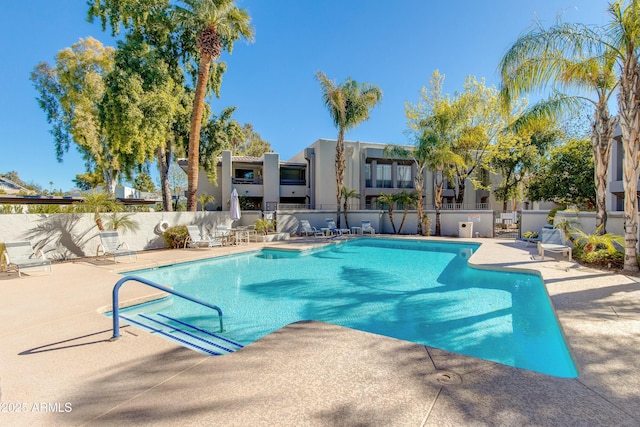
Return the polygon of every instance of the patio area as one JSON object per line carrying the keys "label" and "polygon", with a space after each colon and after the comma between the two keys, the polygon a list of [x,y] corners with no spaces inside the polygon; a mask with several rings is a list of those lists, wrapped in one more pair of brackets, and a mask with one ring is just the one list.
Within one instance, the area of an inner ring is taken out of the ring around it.
{"label": "patio area", "polygon": [[[53,264],[53,274],[19,277],[0,272],[0,425],[22,426],[43,425],[168,425],[277,426],[445,426],[481,425],[522,426],[565,425],[640,426],[640,279],[585,268],[555,253],[540,261],[535,247],[511,240],[471,239],[482,245],[469,262],[483,268],[513,268],[535,270],[542,275],[579,371],[577,379],[557,378],[423,346],[311,320],[292,324],[232,354],[220,357],[208,357],[129,326],[122,328],[122,338],[111,343],[111,320],[100,313],[111,304],[111,290],[123,271],[144,268],[262,248],[266,243],[210,249],[162,250],[139,253],[137,261],[120,263],[91,259]],[[158,292],[130,281],[120,291],[120,301],[143,301]],[[312,238],[272,243],[268,246],[303,247],[324,243],[324,239]]]}

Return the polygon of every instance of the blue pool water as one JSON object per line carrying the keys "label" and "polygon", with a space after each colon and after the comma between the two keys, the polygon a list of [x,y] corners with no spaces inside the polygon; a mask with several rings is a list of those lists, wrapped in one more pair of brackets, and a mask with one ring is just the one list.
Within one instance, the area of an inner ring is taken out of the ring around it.
{"label": "blue pool water", "polygon": [[[577,377],[576,371],[541,279],[533,274],[481,270],[468,267],[467,260],[478,245],[441,243],[376,238],[345,241],[322,249],[303,252],[267,250],[129,273],[158,283],[171,285],[179,291],[219,306],[224,313],[225,332],[221,335],[243,344],[248,344],[290,323],[302,320],[317,320],[418,343],[517,367],[562,377]],[[215,330],[216,316],[211,310],[181,299],[172,297],[161,302],[134,308],[150,313],[157,311],[207,330]]]}

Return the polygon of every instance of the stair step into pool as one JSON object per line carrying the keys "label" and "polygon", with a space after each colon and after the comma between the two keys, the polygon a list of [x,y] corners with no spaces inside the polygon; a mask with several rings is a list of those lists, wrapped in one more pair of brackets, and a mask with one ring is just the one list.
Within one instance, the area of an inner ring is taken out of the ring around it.
{"label": "stair step into pool", "polygon": [[133,325],[150,332],[158,334],[183,346],[201,353],[215,356],[228,354],[241,349],[243,345],[228,339],[222,336],[202,329],[161,313],[149,314],[144,314],[140,313],[132,315],[124,315],[120,314],[120,318]]}

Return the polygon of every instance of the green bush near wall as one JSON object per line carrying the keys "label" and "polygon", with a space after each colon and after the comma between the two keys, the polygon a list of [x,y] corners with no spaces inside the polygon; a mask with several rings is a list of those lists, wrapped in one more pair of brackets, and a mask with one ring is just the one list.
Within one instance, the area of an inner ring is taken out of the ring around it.
{"label": "green bush near wall", "polygon": [[164,232],[163,236],[166,246],[170,248],[184,248],[189,237],[188,231],[185,225],[180,225],[171,227]]}

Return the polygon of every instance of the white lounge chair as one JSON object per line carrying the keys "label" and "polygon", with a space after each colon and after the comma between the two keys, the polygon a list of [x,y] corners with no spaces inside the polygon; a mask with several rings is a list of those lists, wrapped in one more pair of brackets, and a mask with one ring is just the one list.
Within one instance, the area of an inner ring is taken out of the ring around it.
{"label": "white lounge chair", "polygon": [[342,230],[338,229],[336,224],[334,220],[330,218],[327,218],[326,221],[329,232],[337,237],[338,236],[342,236],[343,233]]}
{"label": "white lounge chair", "polygon": [[198,247],[201,245],[205,245],[208,247],[218,246],[222,246],[223,241],[221,237],[215,236],[206,238],[202,237],[198,225],[187,225],[186,227],[189,233],[189,237],[185,243],[185,247]]}
{"label": "white lounge chair", "polygon": [[311,235],[316,236],[322,236],[323,232],[315,227],[311,226],[308,220],[300,220],[300,222],[299,235],[303,235],[307,236]]}
{"label": "white lounge chair", "polygon": [[50,274],[52,270],[51,262],[40,249],[34,251],[29,241],[20,241],[16,242],[4,242],[5,249],[0,260],[0,272],[3,266],[6,271],[15,270],[18,272],[18,276],[21,277],[21,273],[25,270],[42,267],[45,272],[48,268]]}
{"label": "white lounge chair", "polygon": [[362,230],[362,234],[370,233],[371,234],[375,234],[375,230],[371,225],[370,221],[368,220],[362,220],[361,223]]}
{"label": "white lounge chair", "polygon": [[101,241],[96,250],[96,257],[100,256],[101,251],[105,258],[108,256],[114,256],[114,262],[117,262],[118,257],[127,257],[131,259],[137,260],[137,251],[131,250],[126,242],[121,242],[118,231],[104,231],[99,233]]}
{"label": "white lounge chair", "polygon": [[542,260],[544,260],[544,251],[567,254],[570,262],[572,259],[572,251],[571,247],[566,245],[564,240],[562,231],[559,229],[547,229],[543,228],[540,233],[540,240],[538,243],[538,251]]}

